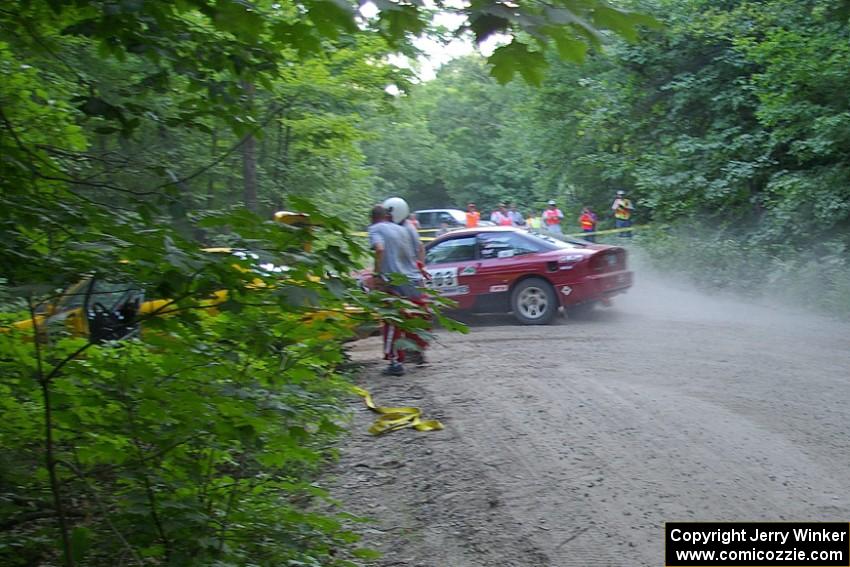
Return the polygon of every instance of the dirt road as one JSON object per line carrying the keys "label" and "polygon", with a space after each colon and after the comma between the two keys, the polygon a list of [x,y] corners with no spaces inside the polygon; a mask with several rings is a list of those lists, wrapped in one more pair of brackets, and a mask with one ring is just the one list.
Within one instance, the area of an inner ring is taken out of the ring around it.
{"label": "dirt road", "polygon": [[548,327],[521,327],[506,317],[473,318],[469,335],[442,334],[430,354],[432,365],[399,378],[381,377],[376,339],[356,343],[351,355],[366,365],[361,381],[382,405],[416,405],[445,424],[445,431],[425,433],[407,430],[375,438],[365,433],[374,416],[355,402],[354,432],[334,473],[334,492],[352,512],[376,519],[363,529],[366,544],[385,553],[374,565],[435,567],[510,566],[654,566],[663,565],[663,522],[695,520],[850,520],[850,435],[850,326],[739,302],[708,298],[650,280],[639,272],[635,289],[586,321],[560,320]]}

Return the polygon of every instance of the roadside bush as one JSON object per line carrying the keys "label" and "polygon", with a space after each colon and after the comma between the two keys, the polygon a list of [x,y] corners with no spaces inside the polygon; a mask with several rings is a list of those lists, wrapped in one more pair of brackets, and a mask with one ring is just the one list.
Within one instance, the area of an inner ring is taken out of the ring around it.
{"label": "roadside bush", "polygon": [[[371,304],[346,275],[361,250],[353,240],[341,236],[339,244],[304,253],[305,244],[315,238],[309,231],[288,229],[243,213],[205,221],[207,227],[226,225],[232,239],[251,245],[287,265],[285,272],[255,269],[253,260],[195,253],[190,243],[166,238],[164,252],[140,246],[121,249],[126,261],[113,265],[112,279],[140,282],[151,296],[172,299],[161,309],[169,314],[145,320],[140,338],[96,344],[87,339],[54,332],[46,343],[16,332],[0,332],[0,444],[0,562],[4,565],[354,565],[356,539],[333,514],[315,514],[315,501],[328,496],[313,482],[322,465],[334,456],[334,441],[345,418],[342,402],[348,383],[338,370],[343,359],[342,343],[352,337],[370,309],[390,309]],[[228,300],[213,307],[204,302],[213,291],[228,290]],[[362,316],[345,312],[351,304],[367,310]],[[338,220],[324,219],[333,231]]]}

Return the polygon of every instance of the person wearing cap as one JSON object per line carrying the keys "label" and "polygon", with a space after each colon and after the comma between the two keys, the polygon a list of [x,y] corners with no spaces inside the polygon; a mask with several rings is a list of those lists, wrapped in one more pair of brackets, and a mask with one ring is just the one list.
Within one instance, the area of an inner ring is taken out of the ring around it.
{"label": "person wearing cap", "polygon": [[493,211],[490,218],[490,221],[499,226],[513,226],[512,220],[507,210],[507,205],[504,203],[500,203],[497,210]]}
{"label": "person wearing cap", "polygon": [[[630,227],[632,223],[631,217],[634,207],[630,199],[627,198],[625,190],[618,190],[615,199],[612,204],[611,208],[614,214],[615,220],[615,226],[617,229]],[[619,237],[632,237],[631,231],[623,231],[619,233]]]}
{"label": "person wearing cap", "polygon": [[478,226],[480,219],[480,212],[476,209],[476,205],[473,203],[469,203],[467,207],[466,218],[466,228],[473,228]]}
{"label": "person wearing cap", "polygon": [[542,213],[542,219],[544,227],[551,233],[562,234],[561,223],[564,217],[563,213],[557,208],[557,204],[553,199],[548,202],[548,208]]}

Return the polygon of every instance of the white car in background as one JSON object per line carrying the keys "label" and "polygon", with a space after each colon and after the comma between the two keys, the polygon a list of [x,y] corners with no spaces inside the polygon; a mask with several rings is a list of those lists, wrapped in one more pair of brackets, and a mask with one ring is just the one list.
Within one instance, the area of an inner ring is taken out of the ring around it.
{"label": "white car in background", "polygon": [[[458,209],[423,209],[414,211],[421,230],[426,230],[439,229],[444,222],[449,229],[466,228],[466,213]],[[489,221],[483,219],[479,221],[479,226],[491,226],[494,224]]]}

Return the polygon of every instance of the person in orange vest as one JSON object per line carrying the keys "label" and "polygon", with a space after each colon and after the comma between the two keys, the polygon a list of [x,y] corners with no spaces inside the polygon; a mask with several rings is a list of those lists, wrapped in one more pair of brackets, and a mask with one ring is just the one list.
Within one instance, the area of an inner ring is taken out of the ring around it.
{"label": "person in orange vest", "polygon": [[473,228],[478,226],[480,219],[480,212],[476,209],[476,205],[473,203],[469,203],[467,207],[466,218],[466,228]]}
{"label": "person in orange vest", "polygon": [[548,208],[543,211],[542,218],[544,226],[550,233],[562,234],[561,226],[561,222],[564,217],[563,213],[558,209],[555,201],[551,199],[548,203]]}
{"label": "person in orange vest", "polygon": [[[578,220],[583,233],[591,233],[595,232],[597,223],[597,217],[590,207],[584,207]],[[583,237],[590,242],[595,242],[595,236],[592,234],[588,234]]]}
{"label": "person in orange vest", "polygon": [[[631,226],[632,222],[631,217],[634,207],[630,199],[627,198],[624,190],[618,190],[615,199],[612,204],[611,208],[614,213],[616,228],[627,228]],[[624,231],[619,233],[619,237],[632,237],[631,231]]]}

